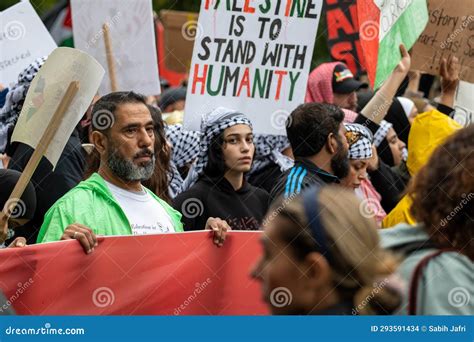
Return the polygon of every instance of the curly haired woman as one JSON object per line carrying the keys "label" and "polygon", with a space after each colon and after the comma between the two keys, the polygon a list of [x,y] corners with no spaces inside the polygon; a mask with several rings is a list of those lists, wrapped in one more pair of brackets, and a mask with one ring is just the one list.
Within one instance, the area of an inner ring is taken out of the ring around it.
{"label": "curly haired woman", "polygon": [[411,212],[419,224],[415,226],[401,224],[392,229],[381,231],[383,246],[406,256],[398,271],[408,285],[404,303],[399,313],[404,314],[431,315],[474,315],[474,309],[474,175],[474,124],[452,136],[436,149],[427,163],[420,171],[410,189],[409,195],[413,202]]}

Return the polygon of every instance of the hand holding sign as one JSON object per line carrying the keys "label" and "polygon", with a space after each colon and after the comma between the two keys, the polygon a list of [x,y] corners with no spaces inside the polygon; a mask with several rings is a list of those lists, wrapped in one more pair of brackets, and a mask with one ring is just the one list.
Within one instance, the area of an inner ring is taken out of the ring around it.
{"label": "hand holding sign", "polygon": [[458,58],[452,55],[447,58],[449,59],[443,58],[441,61],[440,69],[441,83],[441,88],[443,93],[452,93],[454,94],[456,90],[459,83],[459,79],[460,67]]}

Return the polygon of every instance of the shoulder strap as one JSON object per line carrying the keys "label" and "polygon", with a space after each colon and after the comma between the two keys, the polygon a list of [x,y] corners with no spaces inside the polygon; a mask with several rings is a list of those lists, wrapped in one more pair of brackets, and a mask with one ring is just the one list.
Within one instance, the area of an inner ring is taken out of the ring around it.
{"label": "shoulder strap", "polygon": [[417,265],[414,270],[410,284],[409,292],[408,305],[408,315],[416,315],[417,311],[417,306],[419,281],[422,275],[424,269],[431,260],[442,254],[446,252],[450,252],[457,251],[454,249],[441,249],[429,254],[422,259]]}
{"label": "shoulder strap", "polygon": [[412,254],[413,252],[422,250],[431,249],[438,249],[436,245],[430,240],[426,240],[422,241],[419,241],[406,243],[401,245],[389,248],[393,252],[401,254],[405,257],[406,257]]}

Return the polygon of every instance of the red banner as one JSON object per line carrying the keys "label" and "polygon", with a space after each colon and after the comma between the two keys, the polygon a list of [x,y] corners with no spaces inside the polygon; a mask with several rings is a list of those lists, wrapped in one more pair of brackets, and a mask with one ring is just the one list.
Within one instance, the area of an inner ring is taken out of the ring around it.
{"label": "red banner", "polygon": [[359,29],[356,0],[325,0],[325,7],[328,37],[328,44],[332,60],[344,62],[352,72],[355,75],[359,76],[365,72],[365,64],[364,57],[359,39]]}
{"label": "red banner", "polygon": [[260,285],[249,277],[249,270],[260,255],[259,232],[230,232],[223,248],[214,246],[209,232],[192,232],[187,233],[145,236],[101,238],[94,252],[87,256],[76,240],[50,243],[0,251],[0,287],[8,301],[0,310],[5,311],[8,305],[12,305],[18,314],[31,315],[253,315],[267,314],[266,305],[261,301]]}

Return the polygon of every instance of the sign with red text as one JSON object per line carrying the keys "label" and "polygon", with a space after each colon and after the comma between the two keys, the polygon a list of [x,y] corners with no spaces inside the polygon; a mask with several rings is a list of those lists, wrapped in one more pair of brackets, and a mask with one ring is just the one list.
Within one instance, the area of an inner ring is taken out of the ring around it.
{"label": "sign with red text", "polygon": [[363,53],[359,38],[359,30],[357,10],[357,5],[355,0],[325,0],[325,8],[328,37],[328,45],[331,57],[335,61],[340,61],[346,64],[354,75],[359,76],[365,72]]}
{"label": "sign with red text", "polygon": [[294,1],[242,0],[227,1],[203,0],[198,22],[190,23],[197,30],[190,71],[184,121],[185,127],[192,130],[199,130],[202,115],[218,107],[225,107],[239,111],[247,115],[251,120],[256,133],[277,134],[285,134],[285,121],[291,111],[304,102],[307,80],[312,57],[323,0]]}
{"label": "sign with red text", "polygon": [[99,245],[92,254],[87,255],[76,240],[62,241],[17,248],[0,249],[0,289],[8,300],[0,308],[0,314],[13,307],[18,314],[27,315],[260,315],[268,313],[266,306],[262,301],[260,285],[250,277],[249,272],[260,255],[259,232],[231,232],[228,236],[223,247],[219,248],[213,244],[210,232],[201,232],[137,236],[99,238]]}

